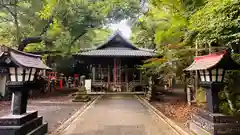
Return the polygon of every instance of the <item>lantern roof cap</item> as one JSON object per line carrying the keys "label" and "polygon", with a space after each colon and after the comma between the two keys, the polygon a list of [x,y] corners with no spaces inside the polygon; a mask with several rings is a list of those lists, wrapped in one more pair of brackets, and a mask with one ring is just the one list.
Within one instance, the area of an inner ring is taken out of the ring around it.
{"label": "lantern roof cap", "polygon": [[198,56],[194,57],[194,60],[192,64],[184,70],[186,71],[203,70],[215,68],[221,68],[227,70],[229,70],[240,69],[240,65],[235,62],[231,57],[230,52],[230,50],[224,50],[219,52],[208,54],[209,55]]}
{"label": "lantern roof cap", "polygon": [[26,68],[30,68],[47,69],[52,69],[50,68],[46,65],[45,65],[41,59],[41,57],[40,55],[36,55],[34,54],[28,53],[21,51],[13,49],[4,45],[0,45],[0,58],[5,57],[5,56],[11,59],[12,63],[18,66]]}

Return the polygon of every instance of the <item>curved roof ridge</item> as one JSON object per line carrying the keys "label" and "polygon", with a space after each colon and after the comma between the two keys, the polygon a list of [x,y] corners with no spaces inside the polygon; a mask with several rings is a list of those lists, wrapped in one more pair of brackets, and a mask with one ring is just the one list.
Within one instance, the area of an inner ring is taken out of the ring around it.
{"label": "curved roof ridge", "polygon": [[138,50],[138,46],[137,48],[134,44],[133,46],[133,42],[132,44],[131,41],[124,36],[121,31],[117,30],[110,36],[109,37],[109,38],[99,46],[95,49],[100,49],[104,47],[106,45],[114,38],[118,35],[128,44],[132,46],[131,47],[137,50]]}
{"label": "curved roof ridge", "polygon": [[154,52],[155,50],[156,49],[143,48],[139,47],[138,46],[139,50],[146,51]]}

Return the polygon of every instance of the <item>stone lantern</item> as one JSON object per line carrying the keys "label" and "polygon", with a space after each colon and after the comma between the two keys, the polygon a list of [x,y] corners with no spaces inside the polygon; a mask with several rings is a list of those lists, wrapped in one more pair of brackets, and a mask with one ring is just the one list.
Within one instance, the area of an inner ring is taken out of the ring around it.
{"label": "stone lantern", "polygon": [[41,135],[47,133],[47,123],[42,124],[42,117],[39,117],[37,111],[27,112],[27,104],[29,88],[31,87],[31,83],[34,79],[36,72],[45,69],[49,69],[41,60],[40,56],[12,49],[8,47],[4,46],[0,46],[0,64],[1,74],[8,74],[8,80],[6,84],[8,88],[12,93],[11,114],[1,117],[0,118],[0,134],[7,135],[18,135],[33,134],[38,133]]}
{"label": "stone lantern", "polygon": [[79,88],[78,87],[78,91],[74,94],[74,99],[71,101],[76,102],[88,102],[91,98],[88,96],[85,85],[85,76],[83,75],[81,76],[80,77],[80,84],[81,84]]}
{"label": "stone lantern", "polygon": [[220,101],[218,95],[219,92],[224,89],[224,79],[226,70],[230,70],[239,69],[240,65],[234,62],[230,54],[230,50],[225,50],[220,52],[214,53],[207,55],[195,57],[193,63],[189,67],[184,70],[187,71],[197,71],[198,75],[200,79],[200,86],[206,90],[207,106],[207,110],[200,110],[197,114],[192,116],[192,119],[189,125],[190,129],[195,133],[199,135],[236,135],[240,134],[240,119],[236,117],[232,116],[227,116],[219,112],[219,105]]}

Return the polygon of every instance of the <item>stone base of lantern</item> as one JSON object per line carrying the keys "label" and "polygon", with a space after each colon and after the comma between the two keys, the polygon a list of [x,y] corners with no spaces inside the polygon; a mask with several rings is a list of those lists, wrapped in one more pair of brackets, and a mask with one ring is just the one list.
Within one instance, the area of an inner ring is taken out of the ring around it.
{"label": "stone base of lantern", "polygon": [[73,98],[72,102],[87,102],[91,100],[91,99],[88,95],[86,90],[84,86],[83,86],[80,88],[79,89],[74,95],[74,100]]}
{"label": "stone base of lantern", "polygon": [[36,111],[32,111],[34,112],[28,112],[24,114],[20,115],[12,115],[12,114],[1,117],[0,118],[0,135],[46,135],[48,131],[48,125],[47,123],[43,123],[43,118],[42,116],[38,116],[38,112]]}
{"label": "stone base of lantern", "polygon": [[240,135],[240,118],[238,117],[232,116],[228,116],[218,113],[212,113],[205,110],[201,110],[198,114],[192,116],[191,122],[189,123],[189,127],[192,132],[197,135]]}

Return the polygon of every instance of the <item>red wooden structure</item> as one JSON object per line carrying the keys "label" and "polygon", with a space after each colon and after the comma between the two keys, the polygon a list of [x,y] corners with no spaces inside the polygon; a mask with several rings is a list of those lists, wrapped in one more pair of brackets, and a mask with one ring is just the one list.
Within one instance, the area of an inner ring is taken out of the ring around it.
{"label": "red wooden structure", "polygon": [[63,87],[63,78],[64,74],[60,73],[59,78],[59,88],[62,89]]}
{"label": "red wooden structure", "polygon": [[53,79],[54,83],[54,88],[56,88],[56,84],[57,72],[47,72],[48,80],[48,84],[49,92],[51,88],[50,83]]}
{"label": "red wooden structure", "polygon": [[77,81],[79,81],[79,74],[74,74],[74,87],[77,87],[77,83],[78,85]]}

